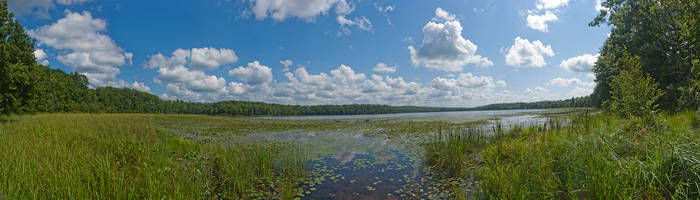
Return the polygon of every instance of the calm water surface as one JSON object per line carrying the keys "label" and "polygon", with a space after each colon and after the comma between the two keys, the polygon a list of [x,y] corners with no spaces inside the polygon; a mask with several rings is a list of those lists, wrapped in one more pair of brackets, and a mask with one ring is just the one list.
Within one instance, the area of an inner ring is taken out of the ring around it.
{"label": "calm water surface", "polygon": [[[312,172],[310,180],[304,183],[305,192],[304,199],[450,199],[455,198],[447,192],[456,186],[461,187],[467,192],[474,188],[476,183],[471,178],[449,179],[444,179],[430,172],[423,164],[423,159],[424,150],[422,146],[428,136],[422,137],[408,136],[366,135],[364,130],[335,130],[331,131],[288,132],[255,134],[251,136],[273,140],[291,141],[307,148],[311,154],[308,170]],[[494,122],[494,117],[498,117],[498,121],[506,128],[517,124],[525,126],[544,123],[547,119],[536,114],[546,110],[499,110],[491,111],[443,112],[366,115],[316,116],[265,117],[269,119],[304,120],[375,119],[380,118],[415,120],[446,120],[469,121],[486,120],[490,122],[480,128],[489,129]]]}
{"label": "calm water surface", "polygon": [[527,112],[535,112],[546,111],[542,109],[521,109],[517,110],[499,110],[477,111],[464,111],[442,112],[431,112],[409,113],[387,114],[378,114],[356,115],[324,115],[302,116],[293,116],[271,117],[259,117],[266,119],[302,120],[331,120],[354,119],[390,118],[478,118],[490,116],[505,115],[510,115]]}

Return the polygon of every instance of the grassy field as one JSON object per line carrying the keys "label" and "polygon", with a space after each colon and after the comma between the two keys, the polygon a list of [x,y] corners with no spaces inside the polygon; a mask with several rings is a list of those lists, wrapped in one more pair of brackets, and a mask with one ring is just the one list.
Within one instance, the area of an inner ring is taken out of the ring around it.
{"label": "grassy field", "polygon": [[44,114],[30,116],[6,117],[0,129],[0,196],[6,199],[215,199],[219,198],[228,199],[252,198],[258,196],[274,196],[287,199],[295,194],[294,187],[304,175],[303,167],[304,151],[292,144],[265,142],[246,144],[207,143],[194,141],[174,134],[162,126],[175,120],[181,123],[200,123],[205,119],[208,124],[227,120],[228,124],[236,124],[242,126],[234,132],[276,130],[283,128],[307,128],[308,124],[279,124],[272,126],[263,122],[259,124],[244,123],[237,119],[230,119],[171,115],[105,114]]}
{"label": "grassy field", "polygon": [[624,127],[625,121],[607,114],[558,115],[543,125],[515,126],[507,130],[495,123],[491,130],[472,128],[487,122],[454,123],[438,121],[351,120],[329,121],[296,121],[211,117],[192,115],[88,114],[46,114],[3,117],[0,126],[0,199],[295,199],[307,194],[300,186],[309,175],[307,148],[288,142],[246,137],[247,134],[286,131],[362,130],[367,135],[385,134],[388,138],[408,136],[422,138],[425,164],[433,171],[446,177],[477,179],[476,190],[455,186],[451,190],[455,198],[500,199],[699,199],[700,193],[700,120],[696,111],[662,116],[660,120],[665,127],[657,131],[628,132]]}
{"label": "grassy field", "polygon": [[464,176],[471,171],[480,179],[479,194],[468,197],[494,199],[700,199],[700,121],[696,112],[687,112],[679,114],[661,116],[660,121],[665,127],[655,132],[644,130],[636,132],[625,131],[624,127],[625,121],[607,114],[590,115],[584,114],[568,117],[571,121],[564,126],[564,120],[550,120],[546,125],[532,126],[527,128],[515,127],[507,131],[500,131],[494,128],[496,136],[485,139],[469,129],[458,131],[446,131],[440,139],[434,139],[427,144],[426,160],[435,168],[454,176]]}

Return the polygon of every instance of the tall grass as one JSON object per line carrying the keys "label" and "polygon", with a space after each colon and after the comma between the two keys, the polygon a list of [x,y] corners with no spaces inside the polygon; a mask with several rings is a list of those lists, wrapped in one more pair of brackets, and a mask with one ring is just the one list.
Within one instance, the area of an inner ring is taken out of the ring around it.
{"label": "tall grass", "polygon": [[269,145],[251,144],[237,147],[219,145],[213,148],[217,155],[213,161],[213,176],[218,184],[216,190],[218,196],[228,199],[240,199],[259,198],[273,196],[279,197],[281,199],[293,199],[297,193],[296,186],[303,181],[305,175],[304,166],[304,162],[307,157],[303,150],[299,147],[286,144],[275,144]]}
{"label": "tall grass", "polygon": [[[285,177],[292,181],[303,175],[301,151],[286,152],[281,150],[282,146],[275,144],[261,143],[254,147],[240,147],[221,144],[216,146],[202,144],[181,138],[166,131],[157,122],[163,117],[152,115],[122,114],[44,114],[8,118],[0,126],[0,195],[6,199],[200,199],[245,197],[275,188],[285,188],[280,184],[261,186],[256,179],[276,180]],[[275,198],[292,199],[288,192]],[[285,187],[293,188],[296,182],[289,181]]]}
{"label": "tall grass", "polygon": [[700,199],[700,131],[693,124],[694,111],[680,114],[663,116],[663,119],[669,126],[656,132],[646,132],[642,131],[631,133],[625,131],[623,120],[605,114],[593,115],[583,114],[573,117],[569,125],[549,128],[535,128],[533,133],[495,140],[483,152],[483,166],[480,172],[482,190],[490,199],[674,199]]}
{"label": "tall grass", "polygon": [[426,153],[425,157],[427,165],[434,170],[453,177],[461,176],[465,176],[472,171],[479,159],[478,154],[486,145],[486,139],[483,133],[477,129],[465,127],[446,129],[440,128],[435,136],[431,137],[428,142],[424,145]]}

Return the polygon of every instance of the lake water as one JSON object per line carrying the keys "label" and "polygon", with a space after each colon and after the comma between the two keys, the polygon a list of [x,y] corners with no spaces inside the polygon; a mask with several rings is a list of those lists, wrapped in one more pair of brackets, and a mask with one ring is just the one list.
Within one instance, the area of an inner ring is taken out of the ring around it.
{"label": "lake water", "polygon": [[324,115],[302,116],[293,116],[271,117],[261,117],[259,118],[270,119],[295,120],[332,120],[355,119],[365,119],[388,118],[447,118],[456,119],[462,118],[479,119],[485,117],[489,117],[503,115],[512,115],[520,113],[546,111],[541,109],[520,109],[518,110],[496,110],[474,111],[463,111],[441,112],[429,112],[409,113],[387,114],[377,114],[355,115]]}
{"label": "lake water", "polygon": [[[467,192],[472,191],[476,184],[472,178],[446,179],[432,174],[423,163],[425,150],[421,147],[429,135],[421,136],[390,136],[382,134],[365,135],[365,130],[335,130],[325,131],[264,133],[254,134],[250,136],[272,140],[291,141],[303,147],[308,148],[312,158],[308,165],[311,172],[311,178],[303,186],[306,193],[303,199],[447,199],[455,198],[446,192],[456,187],[462,187]],[[268,119],[301,120],[332,120],[365,119],[375,120],[382,118],[401,120],[432,120],[471,121],[486,120],[490,122],[475,128],[490,130],[491,125],[497,121],[507,128],[517,124],[524,126],[544,123],[547,119],[539,115],[547,110],[498,110],[490,111],[443,112],[366,115],[319,116],[264,117]]]}

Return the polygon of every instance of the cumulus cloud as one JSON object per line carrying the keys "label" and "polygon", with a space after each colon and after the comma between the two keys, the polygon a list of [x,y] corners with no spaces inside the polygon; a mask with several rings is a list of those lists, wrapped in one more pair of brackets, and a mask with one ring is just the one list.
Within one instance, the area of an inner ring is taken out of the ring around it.
{"label": "cumulus cloud", "polygon": [[525,93],[532,95],[541,95],[545,94],[549,92],[550,91],[546,89],[539,86],[538,86],[533,89],[529,88],[527,88],[525,89]]}
{"label": "cumulus cloud", "polygon": [[477,46],[470,41],[465,39],[462,35],[462,28],[461,24],[454,15],[438,7],[435,11],[435,17],[425,25],[423,29],[424,37],[422,45],[416,49],[412,45],[408,47],[412,64],[415,66],[423,66],[429,69],[447,71],[461,71],[463,66],[470,64],[476,64],[483,67],[488,67],[494,65],[489,59],[476,54]]}
{"label": "cumulus cloud", "polygon": [[[106,86],[121,87],[131,87],[135,84],[126,84],[115,76],[120,73],[119,66],[132,63],[133,54],[125,51],[114,42],[108,35],[104,34],[107,30],[107,22],[101,19],[93,18],[90,12],[85,11],[81,13],[73,12],[66,10],[65,12],[66,16],[51,24],[39,27],[36,29],[27,31],[31,36],[37,40],[40,46],[48,46],[60,50],[61,54],[57,58],[58,61],[70,67],[76,72],[84,74],[88,77],[91,86],[100,87]],[[63,3],[70,3],[74,1],[66,1]]]}
{"label": "cumulus cloud", "polygon": [[354,26],[362,30],[369,31],[371,32],[372,24],[370,20],[363,16],[351,18],[345,17],[355,11],[355,5],[352,1],[342,0],[251,0],[252,8],[252,12],[257,20],[263,20],[269,17],[277,21],[282,21],[289,17],[293,17],[310,22],[314,21],[317,16],[322,15],[327,15],[330,9],[335,8],[336,19],[341,28],[337,35],[343,35],[350,34],[350,27]]}
{"label": "cumulus cloud", "polygon": [[580,97],[589,95],[594,92],[592,88],[586,88],[576,87],[573,89],[568,93],[566,94],[570,97]]}
{"label": "cumulus cloud", "polygon": [[344,0],[251,0],[253,5],[252,12],[258,20],[263,20],[268,17],[278,21],[282,21],[289,17],[295,17],[309,21],[313,21],[316,16],[327,14],[330,9],[335,6],[337,14],[346,15],[350,13],[354,10],[354,5]]}
{"label": "cumulus cloud", "polygon": [[236,77],[240,80],[245,81],[251,85],[258,85],[268,83],[272,81],[273,77],[272,73],[271,68],[260,64],[259,61],[255,61],[246,65],[248,66],[241,66],[237,68],[233,69],[228,72],[230,76]]}
{"label": "cumulus cloud", "polygon": [[[220,61],[220,56],[205,56],[199,55],[198,67],[194,67],[194,50],[180,49],[175,49],[168,58],[160,53],[151,56],[145,65],[146,69],[156,69],[159,75],[154,82],[167,83],[168,93],[160,96],[166,99],[182,99],[194,101],[201,101],[200,97],[202,97],[201,93],[208,93],[215,96],[218,93],[228,93],[226,86],[226,82],[225,78],[207,74],[202,70],[207,69],[213,69],[218,68],[213,64],[228,63],[231,59],[230,55],[233,51],[223,54],[229,54],[229,60],[224,62]],[[203,48],[201,49],[215,50],[219,53],[229,51],[224,49],[218,50],[211,48]],[[215,61],[201,60],[204,58],[209,58]]]}
{"label": "cumulus cloud", "polygon": [[198,101],[202,95],[198,93],[188,89],[182,87],[181,85],[169,83],[166,87],[167,93],[164,93],[160,95],[161,98],[171,100],[182,99],[192,101]]}
{"label": "cumulus cloud", "polygon": [[[504,87],[506,82],[502,80],[494,82],[492,77],[475,75],[471,73],[462,73],[450,78],[435,77],[429,84],[424,85],[420,83],[407,81],[402,77],[382,76],[375,74],[365,74],[357,72],[348,65],[340,65],[336,68],[325,72],[311,73],[303,66],[287,73],[280,79],[275,81],[270,68],[256,61],[247,64],[230,70],[229,75],[235,77],[238,81],[228,82],[222,78],[205,74],[200,70],[193,70],[187,67],[190,62],[187,58],[188,50],[177,49],[168,57],[158,54],[151,56],[146,68],[157,69],[160,75],[157,79],[166,85],[166,90],[160,97],[166,99],[180,99],[192,101],[245,100],[272,102],[276,103],[309,105],[316,104],[346,104],[357,103],[403,105],[448,106],[473,106],[496,102],[501,102],[521,98],[511,93],[493,91],[494,86]],[[195,84],[195,81],[211,79],[205,84]],[[200,85],[208,85],[213,87],[203,89]]]}
{"label": "cumulus cloud", "polygon": [[464,88],[493,87],[493,81],[492,77],[488,76],[475,76],[471,73],[460,73],[457,79],[449,79],[438,77],[432,80],[431,85],[434,88],[445,90],[456,90]]}
{"label": "cumulus cloud", "polygon": [[543,45],[542,41],[536,40],[532,42],[526,39],[521,39],[520,37],[516,37],[514,44],[509,48],[505,58],[506,58],[506,64],[511,66],[520,67],[543,67],[546,63],[544,56],[554,56],[554,53],[550,45]]}
{"label": "cumulus cloud", "polygon": [[392,66],[388,66],[388,65],[382,62],[380,62],[375,65],[372,70],[375,72],[380,73],[392,73],[396,72],[397,68],[397,66],[396,65]]}
{"label": "cumulus cloud", "polygon": [[561,7],[567,6],[569,0],[539,0],[536,5],[537,10],[527,10],[527,25],[529,28],[543,32],[548,32],[548,23],[556,21],[559,19],[556,14],[559,10],[560,6]]}
{"label": "cumulus cloud", "polygon": [[48,65],[50,61],[46,60],[48,57],[48,55],[41,49],[37,49],[39,48],[35,49],[34,54],[37,64],[44,65]]}
{"label": "cumulus cloud", "polygon": [[549,22],[558,21],[558,17],[551,11],[547,11],[543,14],[529,14],[526,19],[527,19],[527,23],[528,27],[532,28],[532,29],[544,32],[548,32],[548,27],[547,23]]}
{"label": "cumulus cloud", "polygon": [[608,11],[609,13],[609,9],[604,7],[602,4],[601,0],[596,0],[595,3],[595,9],[598,11]]}
{"label": "cumulus cloud", "polygon": [[507,85],[506,81],[504,80],[500,80],[496,82],[496,85],[499,87],[506,87]]}
{"label": "cumulus cloud", "polygon": [[574,78],[568,79],[564,78],[558,77],[550,81],[550,84],[554,86],[570,86],[576,84],[581,84],[584,82],[577,78]]}
{"label": "cumulus cloud", "polygon": [[191,51],[191,66],[200,69],[205,70],[209,70],[216,69],[220,66],[223,65],[237,62],[238,58],[234,51],[230,49],[200,48],[193,48]]}
{"label": "cumulus cloud", "polygon": [[539,1],[536,6],[538,10],[549,9],[555,9],[564,6],[568,5],[568,1],[570,0],[539,0]]}
{"label": "cumulus cloud", "polygon": [[289,59],[285,59],[287,60],[281,60],[280,63],[281,64],[284,66],[283,71],[285,72],[289,71],[289,66],[293,65],[293,61]]}
{"label": "cumulus cloud", "polygon": [[55,0],[57,1],[51,0],[9,0],[8,3],[9,10],[13,12],[17,16],[22,16],[28,14],[33,13],[40,17],[49,18],[48,11],[54,8],[56,3],[63,5],[80,4],[91,0]]}
{"label": "cumulus cloud", "polygon": [[595,79],[596,78],[595,74],[591,73],[587,73],[589,74],[586,74],[586,78],[591,79]]}
{"label": "cumulus cloud", "polygon": [[599,54],[594,55],[588,54],[584,54],[584,55],[573,57],[565,60],[561,62],[560,67],[567,70],[575,72],[591,72],[593,66],[597,60],[599,56]]}

